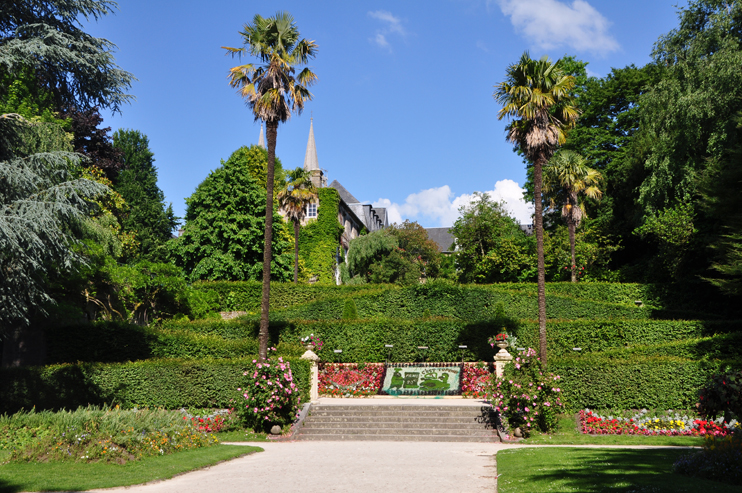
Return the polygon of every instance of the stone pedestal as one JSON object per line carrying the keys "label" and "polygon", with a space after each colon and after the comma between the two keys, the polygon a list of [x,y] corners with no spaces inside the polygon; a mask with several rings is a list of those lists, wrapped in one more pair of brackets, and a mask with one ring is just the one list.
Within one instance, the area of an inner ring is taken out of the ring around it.
{"label": "stone pedestal", "polygon": [[318,402],[319,395],[318,392],[318,365],[319,357],[311,350],[307,350],[301,357],[301,359],[309,360],[311,364],[310,373],[311,378],[311,382],[310,399],[312,403]]}
{"label": "stone pedestal", "polygon": [[511,362],[513,358],[507,351],[506,349],[508,345],[507,343],[498,343],[499,351],[494,357],[495,363],[495,369],[497,377],[502,377],[504,371],[505,365]]}

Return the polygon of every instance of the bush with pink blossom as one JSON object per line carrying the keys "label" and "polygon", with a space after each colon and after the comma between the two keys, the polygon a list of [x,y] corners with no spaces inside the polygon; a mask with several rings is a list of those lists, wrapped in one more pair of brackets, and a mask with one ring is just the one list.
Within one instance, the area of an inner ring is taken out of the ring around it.
{"label": "bush with pink blossom", "polygon": [[293,422],[299,410],[300,400],[300,392],[294,380],[289,363],[281,358],[270,354],[276,349],[270,347],[268,357],[265,361],[252,360],[256,367],[243,372],[244,380],[239,390],[243,404],[236,406],[235,410],[245,425],[257,431],[269,431],[274,424],[283,427]]}
{"label": "bush with pink blossom", "polygon": [[529,347],[527,351],[520,351],[511,364],[506,365],[503,376],[492,380],[488,389],[488,398],[498,412],[505,418],[512,429],[519,427],[523,435],[527,437],[533,429],[547,432],[555,428],[557,421],[557,415],[563,412],[564,404],[560,386],[561,376],[545,372],[540,358],[536,357],[536,351]]}

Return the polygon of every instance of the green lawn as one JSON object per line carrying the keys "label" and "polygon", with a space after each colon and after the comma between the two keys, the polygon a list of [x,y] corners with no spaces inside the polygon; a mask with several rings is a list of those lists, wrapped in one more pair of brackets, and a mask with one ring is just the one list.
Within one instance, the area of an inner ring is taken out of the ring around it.
{"label": "green lawn", "polygon": [[263,433],[256,433],[251,430],[234,430],[230,431],[215,433],[220,442],[264,442],[268,441],[267,434]]}
{"label": "green lawn", "polygon": [[742,487],[683,476],[672,473],[672,464],[681,455],[689,451],[680,449],[602,449],[549,447],[545,448],[516,448],[497,452],[498,493],[569,492],[591,493],[596,492],[628,492],[676,493],[689,492],[742,493]]}
{"label": "green lawn", "polygon": [[263,450],[259,447],[231,445],[216,445],[214,446],[179,452],[159,457],[151,457],[121,465],[100,463],[51,462],[47,463],[11,463],[0,465],[0,493],[9,493],[37,491],[78,491],[92,489],[134,485],[156,480],[167,479],[181,473],[213,465],[220,462]]}
{"label": "green lawn", "polygon": [[669,446],[700,446],[704,443],[702,438],[685,436],[658,436],[654,437],[630,435],[607,435],[593,436],[581,433],[577,428],[577,422],[575,416],[564,416],[559,419],[558,428],[554,433],[548,434],[536,432],[532,433],[531,437],[522,441],[523,444],[534,445],[548,444],[559,445],[644,445]]}

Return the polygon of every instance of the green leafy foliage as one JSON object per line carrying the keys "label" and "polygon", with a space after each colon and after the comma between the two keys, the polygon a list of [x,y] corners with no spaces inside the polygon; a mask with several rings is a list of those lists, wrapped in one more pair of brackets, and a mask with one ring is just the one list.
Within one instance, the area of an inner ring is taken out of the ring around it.
{"label": "green leafy foliage", "polygon": [[451,232],[456,239],[457,248],[455,256],[460,282],[474,282],[483,283],[532,280],[536,278],[535,261],[535,243],[533,238],[526,236],[517,223],[504,208],[503,204],[495,202],[486,194],[476,193],[473,203],[460,209],[461,216],[455,222]]}
{"label": "green leafy foliage", "polygon": [[[74,409],[81,405],[92,404],[118,404],[124,408],[142,407],[174,409],[193,407],[228,408],[233,406],[245,371],[254,371],[256,356],[249,356],[242,359],[168,360],[151,360],[132,363],[82,363],[36,367],[9,368],[0,370],[0,413],[14,413],[21,409]],[[295,381],[299,387],[302,400],[306,401],[309,394],[309,362],[297,358],[283,358],[290,362]]]}
{"label": "green leafy foliage", "polygon": [[650,238],[658,245],[658,257],[654,275],[655,279],[663,279],[663,274],[673,278],[677,278],[682,264],[690,247],[694,235],[698,232],[694,225],[694,213],[692,204],[680,204],[672,208],[665,209],[647,218],[644,224],[634,232],[644,238]]}
{"label": "green leafy foliage", "polygon": [[[250,173],[249,162],[244,159],[236,159],[223,163],[204,180],[187,200],[186,224],[182,235],[171,244],[172,255],[177,265],[183,268],[191,280],[207,279],[212,280],[257,280],[261,278],[265,222],[266,199],[264,190]],[[289,280],[292,272],[291,244],[287,226],[276,211],[273,224],[273,260],[271,264],[271,275],[277,280]],[[266,159],[264,150],[253,145],[249,154],[253,159]]]}
{"label": "green leafy foliage", "polygon": [[320,285],[335,285],[335,277],[336,255],[343,228],[338,222],[338,210],[340,198],[338,192],[332,188],[321,188],[317,190],[319,201],[317,220],[309,222],[301,228],[299,236],[299,254],[304,263],[305,277],[314,279],[314,283]]}
{"label": "green leafy foliage", "polygon": [[353,298],[348,298],[345,303],[343,311],[342,320],[354,320],[358,319],[358,315],[357,308],[355,302]]}
{"label": "green leafy foliage", "polygon": [[113,135],[113,145],[122,152],[124,168],[116,177],[113,187],[123,198],[128,206],[128,211],[120,220],[123,230],[134,233],[138,244],[138,251],[121,259],[125,261],[135,258],[151,260],[162,260],[166,254],[161,247],[171,238],[172,231],[179,223],[173,212],[172,205],[165,206],[163,193],[157,184],[157,170],[154,164],[154,153],[150,150],[147,136],[136,130],[127,130],[119,129]]}

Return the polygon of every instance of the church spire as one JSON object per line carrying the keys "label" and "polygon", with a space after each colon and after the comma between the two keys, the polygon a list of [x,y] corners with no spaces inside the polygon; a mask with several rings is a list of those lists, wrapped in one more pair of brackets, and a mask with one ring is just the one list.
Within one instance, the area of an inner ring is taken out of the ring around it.
{"label": "church spire", "polygon": [[265,143],[263,127],[262,122],[260,126],[260,131],[258,145],[259,147],[266,148]]}
{"label": "church spire", "polygon": [[306,151],[305,156],[304,164],[303,168],[307,171],[319,170],[315,141],[313,129],[313,117],[310,121],[310,129],[308,142]]}

